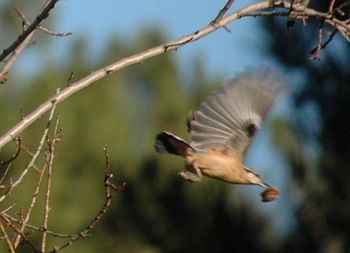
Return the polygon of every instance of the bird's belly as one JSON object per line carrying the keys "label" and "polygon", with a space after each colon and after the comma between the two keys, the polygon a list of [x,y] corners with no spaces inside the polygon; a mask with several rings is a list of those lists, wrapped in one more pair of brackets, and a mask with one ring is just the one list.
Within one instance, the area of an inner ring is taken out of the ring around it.
{"label": "bird's belly", "polygon": [[202,154],[196,154],[190,164],[195,167],[199,168],[204,175],[210,177],[222,180],[227,182],[234,183],[241,183],[241,178],[240,176],[243,170],[243,167],[240,158],[220,152],[214,152],[210,151]]}

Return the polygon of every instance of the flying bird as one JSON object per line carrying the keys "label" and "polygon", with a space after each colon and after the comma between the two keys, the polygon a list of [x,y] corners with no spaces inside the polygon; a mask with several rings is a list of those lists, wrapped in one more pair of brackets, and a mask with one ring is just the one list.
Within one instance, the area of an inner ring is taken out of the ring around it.
{"label": "flying bird", "polygon": [[258,185],[266,189],[262,194],[262,201],[271,201],[278,197],[278,190],[272,187],[263,180],[258,173],[244,165],[244,158],[251,141],[261,126],[267,113],[273,104],[285,92],[285,83],[283,77],[270,70],[265,69],[244,72],[229,83],[208,97],[200,106],[198,110],[189,114],[187,124],[190,141],[189,143],[177,136],[169,132],[163,131],[156,136],[155,145],[156,151],[180,156],[185,159],[185,170],[178,174],[186,180],[192,182],[198,182],[202,180],[202,175],[234,184],[245,184]]}

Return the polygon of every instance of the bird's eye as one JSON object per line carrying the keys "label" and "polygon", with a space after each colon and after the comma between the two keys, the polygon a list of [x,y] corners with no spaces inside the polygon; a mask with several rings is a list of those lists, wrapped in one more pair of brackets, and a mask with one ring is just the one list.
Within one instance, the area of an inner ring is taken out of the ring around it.
{"label": "bird's eye", "polygon": [[250,123],[246,125],[245,129],[249,137],[255,136],[253,135],[255,134],[257,130],[257,126],[253,123]]}

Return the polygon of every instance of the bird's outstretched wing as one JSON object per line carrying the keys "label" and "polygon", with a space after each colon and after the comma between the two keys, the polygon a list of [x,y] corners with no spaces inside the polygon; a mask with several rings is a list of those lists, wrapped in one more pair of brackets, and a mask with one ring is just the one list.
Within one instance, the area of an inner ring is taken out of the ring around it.
{"label": "bird's outstretched wing", "polygon": [[199,110],[195,111],[189,118],[188,123],[190,139],[190,145],[196,150],[200,152],[215,147],[221,147],[226,149],[230,149],[243,154],[246,150],[252,138],[261,125],[267,112],[276,99],[282,94],[285,88],[285,83],[282,77],[272,71],[266,69],[262,70],[245,72],[210,96],[201,104]]}

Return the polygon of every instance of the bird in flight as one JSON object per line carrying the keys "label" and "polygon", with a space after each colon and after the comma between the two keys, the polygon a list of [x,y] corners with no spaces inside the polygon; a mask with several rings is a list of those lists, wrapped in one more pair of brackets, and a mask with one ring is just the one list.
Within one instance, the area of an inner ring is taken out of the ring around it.
{"label": "bird in flight", "polygon": [[200,106],[198,110],[189,114],[187,124],[190,141],[189,143],[177,136],[169,132],[163,131],[156,136],[155,145],[156,151],[180,156],[185,159],[185,170],[178,174],[186,180],[192,182],[201,182],[202,175],[234,184],[245,184],[258,185],[266,189],[261,195],[264,202],[271,201],[278,197],[278,190],[272,187],[263,180],[258,173],[244,165],[244,158],[252,139],[262,124],[267,113],[276,100],[284,93],[285,83],[282,77],[271,70],[264,69],[262,70],[253,70],[242,73],[229,83],[208,97]]}

